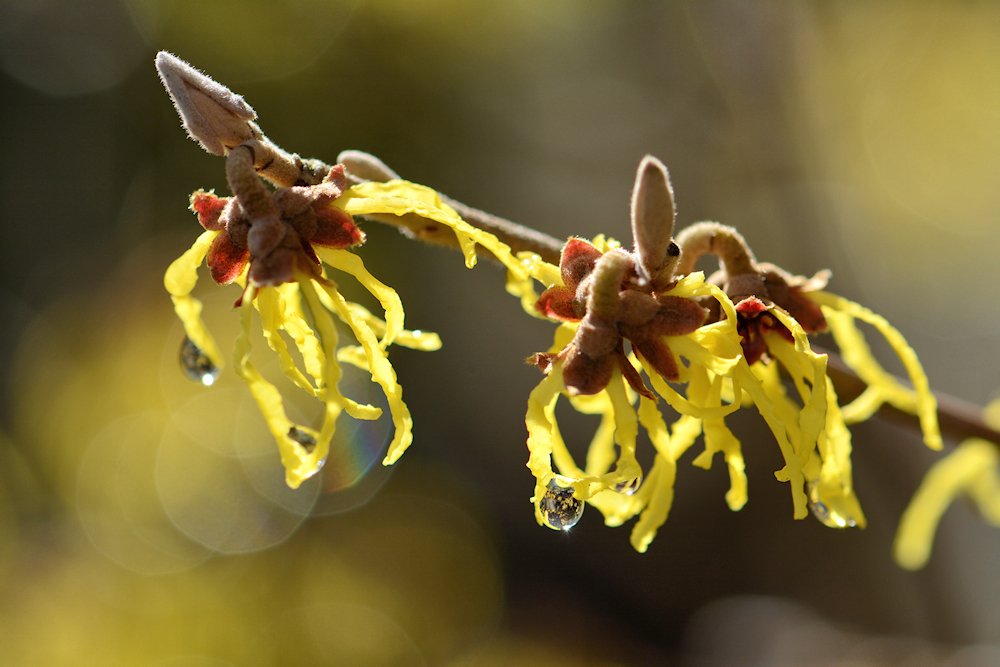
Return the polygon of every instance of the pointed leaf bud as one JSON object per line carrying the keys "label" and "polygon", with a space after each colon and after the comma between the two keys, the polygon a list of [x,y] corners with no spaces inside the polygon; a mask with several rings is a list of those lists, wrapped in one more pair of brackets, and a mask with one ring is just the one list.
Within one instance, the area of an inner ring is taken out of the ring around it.
{"label": "pointed leaf bud", "polygon": [[679,251],[671,252],[672,236],[675,217],[675,207],[672,188],[666,167],[655,157],[647,154],[640,163],[633,192],[631,212],[634,247],[639,257],[639,275],[646,280],[666,268],[672,268],[671,263],[676,261]]}
{"label": "pointed leaf bud", "polygon": [[251,121],[256,118],[256,113],[241,97],[168,52],[160,51],[156,58],[156,67],[162,81],[175,106],[190,137],[199,142],[207,152],[217,155],[224,155],[237,146],[249,140],[262,137],[260,131]]}

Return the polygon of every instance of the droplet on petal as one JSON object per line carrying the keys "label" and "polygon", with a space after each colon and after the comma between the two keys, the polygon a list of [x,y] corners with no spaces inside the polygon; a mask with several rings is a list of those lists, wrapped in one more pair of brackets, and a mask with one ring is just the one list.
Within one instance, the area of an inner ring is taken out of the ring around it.
{"label": "droplet on petal", "polygon": [[212,385],[221,371],[197,345],[189,337],[185,336],[180,349],[180,360],[181,366],[186,376],[193,381],[198,382],[206,386]]}
{"label": "droplet on petal", "polygon": [[547,526],[555,530],[568,530],[578,523],[584,511],[584,503],[574,497],[574,489],[555,478],[549,482],[546,493],[538,502],[538,508]]}
{"label": "droplet on petal", "polygon": [[836,498],[830,499],[824,502],[819,496],[819,481],[809,482],[808,488],[809,492],[809,507],[813,514],[820,522],[829,527],[838,528],[856,527],[856,520],[849,514],[837,506]]}
{"label": "droplet on petal", "polygon": [[303,447],[307,453],[311,453],[315,448],[317,444],[316,438],[306,430],[293,425],[288,432],[288,437]]}
{"label": "droplet on petal", "polygon": [[614,491],[626,495],[630,496],[637,492],[641,485],[643,480],[642,474],[637,476],[638,477],[621,481],[613,487]]}

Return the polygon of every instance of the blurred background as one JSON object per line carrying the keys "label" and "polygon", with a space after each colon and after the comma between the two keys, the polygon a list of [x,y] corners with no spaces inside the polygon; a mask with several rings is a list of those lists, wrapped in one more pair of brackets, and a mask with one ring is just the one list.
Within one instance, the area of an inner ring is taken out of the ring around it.
{"label": "blurred background", "polygon": [[[525,316],[493,264],[466,270],[457,252],[414,244],[392,230],[367,223],[368,243],[358,251],[372,272],[402,295],[409,327],[437,331],[445,346],[433,354],[394,348],[392,359],[415,419],[415,443],[390,471],[379,466],[388,419],[366,429],[346,425],[323,474],[294,493],[283,487],[277,458],[252,401],[229,367],[210,389],[185,380],[176,361],[182,334],[162,285],[163,271],[201,232],[187,198],[198,187],[227,193],[223,162],[187,139],[152,66],[156,50],[168,49],[246,97],[268,136],[287,150],[330,161],[348,147],[372,152],[410,180],[559,237],[605,233],[628,241],[628,201],[637,164],[648,152],[670,167],[682,226],[703,219],[737,225],[761,259],[804,274],[832,268],[830,289],[884,314],[912,342],[935,388],[983,406],[1000,390],[1000,7],[995,3],[503,2],[376,0],[196,1],[192,0],[0,0],[0,378],[0,665],[140,665],[182,667],[245,665],[1000,665],[1000,536],[960,503],[945,514],[929,567],[912,574],[893,565],[890,548],[896,522],[934,455],[910,432],[878,419],[854,428],[855,484],[870,527],[842,532],[793,518],[788,488],[772,477],[782,459],[758,416],[747,411],[730,422],[745,446],[751,501],[737,514],[724,505],[728,476],[721,461],[708,473],[681,459],[672,514],[646,555],[631,551],[627,527],[607,529],[592,509],[570,533],[556,534],[533,521],[523,415],[539,373],[521,360],[551,344],[552,325]],[[226,351],[235,337],[238,288],[220,289],[203,277],[206,319]],[[595,423],[564,416],[564,435],[582,453]],[[361,378],[347,378],[357,398],[371,389]],[[365,297],[346,277],[340,286],[350,299]]]}

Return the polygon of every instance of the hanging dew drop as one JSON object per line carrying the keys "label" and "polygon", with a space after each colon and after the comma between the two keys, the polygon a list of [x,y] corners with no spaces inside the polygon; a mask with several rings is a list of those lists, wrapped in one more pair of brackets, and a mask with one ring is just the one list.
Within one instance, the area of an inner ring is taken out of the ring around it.
{"label": "hanging dew drop", "polygon": [[192,380],[207,386],[212,385],[220,373],[221,369],[213,363],[210,358],[186,335],[180,348],[180,363],[185,376]]}
{"label": "hanging dew drop", "polygon": [[538,509],[546,525],[555,530],[568,530],[578,523],[584,511],[584,503],[574,497],[574,489],[554,478],[549,483],[546,492],[538,502]]}
{"label": "hanging dew drop", "polygon": [[642,475],[639,475],[634,478],[621,481],[613,487],[614,491],[629,496],[633,495],[641,486],[643,479]]}
{"label": "hanging dew drop", "polygon": [[[292,425],[287,432],[287,437],[300,446],[309,456],[313,453],[318,443],[318,433],[309,428]],[[324,467],[326,460],[326,456],[322,459],[314,462],[315,467],[308,471],[304,470],[300,472],[303,480],[313,477]]]}
{"label": "hanging dew drop", "polygon": [[288,432],[288,436],[302,447],[308,453],[312,453],[317,444],[317,439],[310,433],[306,430],[293,425]]}
{"label": "hanging dew drop", "polygon": [[840,508],[836,497],[825,499],[820,499],[819,488],[819,481],[809,482],[808,488],[809,492],[809,507],[812,513],[820,522],[829,527],[836,528],[856,527],[857,523],[853,516]]}

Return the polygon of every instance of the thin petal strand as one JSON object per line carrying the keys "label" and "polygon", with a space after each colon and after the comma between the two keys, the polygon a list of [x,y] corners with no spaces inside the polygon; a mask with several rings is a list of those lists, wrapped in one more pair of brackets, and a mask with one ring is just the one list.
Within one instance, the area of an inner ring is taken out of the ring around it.
{"label": "thin petal strand", "polygon": [[996,444],[977,438],[964,440],[951,454],[936,463],[929,471],[902,516],[893,547],[895,560],[903,568],[916,571],[925,565],[930,555],[934,535],[941,517],[954,499],[963,492],[971,492],[987,519],[1000,528],[1000,474],[997,469],[999,456]]}
{"label": "thin petal strand", "polygon": [[[824,314],[841,351],[844,361],[871,387],[877,387],[878,397],[904,411],[917,415],[920,421],[925,443],[931,449],[940,450],[943,446],[937,419],[937,405],[925,373],[915,353],[902,335],[883,318],[868,309],[841,297],[824,292],[809,292],[808,296],[823,307]],[[861,335],[848,317],[837,317],[838,312],[865,322],[876,328],[887,340],[903,364],[913,385],[912,390],[903,387],[875,361]],[[851,405],[844,407],[845,418],[851,421]],[[866,400],[872,403],[873,399],[870,395]]]}
{"label": "thin petal strand", "polygon": [[209,358],[216,367],[222,369],[224,362],[214,339],[201,318],[202,303],[190,295],[198,280],[197,270],[204,260],[212,244],[219,232],[207,231],[201,234],[192,246],[169,266],[164,278],[164,286],[170,294],[176,314],[183,324],[187,337]]}
{"label": "thin petal strand", "polygon": [[383,465],[390,465],[395,462],[412,442],[412,420],[409,410],[403,400],[395,372],[388,360],[375,335],[359,314],[350,307],[342,295],[329,285],[321,283],[320,287],[331,299],[339,316],[349,325],[364,349],[372,379],[382,387],[388,401],[395,429],[394,436],[383,461]]}

